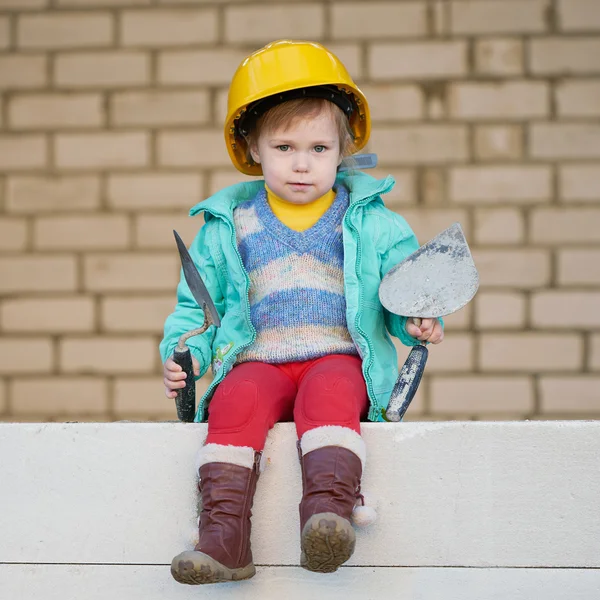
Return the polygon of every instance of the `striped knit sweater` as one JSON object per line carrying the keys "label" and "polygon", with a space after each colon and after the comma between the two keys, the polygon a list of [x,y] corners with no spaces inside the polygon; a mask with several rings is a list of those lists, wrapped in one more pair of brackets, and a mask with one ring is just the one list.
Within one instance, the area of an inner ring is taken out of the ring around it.
{"label": "striped knit sweater", "polygon": [[238,206],[233,213],[239,250],[250,279],[250,316],[257,333],[256,342],[238,355],[237,362],[257,361],[269,363],[281,363],[307,360],[330,354],[358,354],[347,328],[343,270],[342,219],[349,204],[348,191],[340,185],[333,204],[313,227],[300,232],[289,229],[273,213],[268,203],[265,189],[261,190],[255,198]]}

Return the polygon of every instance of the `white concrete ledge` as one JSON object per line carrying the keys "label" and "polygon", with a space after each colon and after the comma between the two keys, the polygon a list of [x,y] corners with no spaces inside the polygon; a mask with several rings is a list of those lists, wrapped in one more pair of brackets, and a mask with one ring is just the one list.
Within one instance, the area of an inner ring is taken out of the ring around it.
{"label": "white concrete ledge", "polygon": [[[305,598],[312,585],[327,593],[327,599],[341,594],[333,581],[357,590],[356,595],[343,594],[343,598],[367,598],[374,588],[378,598],[523,600],[538,597],[567,600],[600,598],[600,464],[600,422],[565,422],[364,424],[363,433],[369,450],[363,488],[367,496],[377,500],[379,520],[372,528],[357,532],[357,549],[347,568],[328,579],[296,569],[299,562],[298,504],[301,487],[293,424],[278,424],[272,432],[265,452],[268,465],[259,482],[254,511],[253,548],[256,563],[262,566],[255,580],[228,590],[228,599],[282,597]],[[14,591],[3,597],[34,600],[78,597],[84,588],[88,599],[191,598],[190,588],[171,582],[167,566],[174,555],[190,545],[196,517],[195,456],[206,434],[206,425],[173,423],[49,424],[13,424],[0,424],[0,589],[29,589],[23,597]],[[91,593],[93,588],[112,590],[110,582],[144,594]],[[205,598],[225,598],[223,591],[202,592]],[[488,586],[496,584],[512,592],[494,594]],[[58,594],[81,581],[79,592]],[[559,595],[561,584],[568,584],[572,595]],[[434,595],[435,581],[449,594]],[[402,596],[386,590],[408,590]],[[34,592],[47,585],[47,593]]]}

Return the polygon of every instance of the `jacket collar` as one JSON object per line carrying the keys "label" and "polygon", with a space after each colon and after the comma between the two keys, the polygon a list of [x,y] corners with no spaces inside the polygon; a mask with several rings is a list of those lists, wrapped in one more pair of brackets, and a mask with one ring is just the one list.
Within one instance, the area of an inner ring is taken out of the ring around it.
{"label": "jacket collar", "polygon": [[[192,207],[189,214],[193,216],[203,211],[207,212],[215,216],[220,216],[227,219],[231,219],[234,208],[240,204],[253,198],[264,186],[264,179],[238,183],[224,188],[205,200]],[[380,180],[360,171],[356,171],[352,174],[345,172],[339,173],[336,179],[336,185],[342,184],[349,190],[350,206],[367,200],[369,201],[382,194],[389,192],[395,186],[395,180],[390,176]]]}

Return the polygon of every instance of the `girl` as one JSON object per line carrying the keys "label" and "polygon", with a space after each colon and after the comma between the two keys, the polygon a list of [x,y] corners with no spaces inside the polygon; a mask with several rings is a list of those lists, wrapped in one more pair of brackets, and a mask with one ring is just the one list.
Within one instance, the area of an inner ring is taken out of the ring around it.
{"label": "girl", "polygon": [[[236,71],[229,91],[225,138],[232,162],[243,174],[262,175],[265,179],[229,186],[191,210],[192,215],[204,212],[206,223],[189,249],[221,316],[221,326],[189,340],[197,376],[203,375],[211,364],[214,378],[198,409],[195,421],[203,421],[208,411],[208,436],[200,454],[199,476],[202,505],[197,546],[173,559],[171,570],[175,580],[191,585],[249,578],[255,574],[250,547],[250,515],[266,435],[276,422],[295,420],[304,492],[300,503],[301,565],[310,571],[333,572],[352,555],[356,539],[350,520],[362,498],[359,487],[367,453],[359,431],[361,418],[380,422],[398,373],[397,356],[388,331],[410,346],[423,341],[438,343],[444,338],[440,322],[425,318],[419,327],[405,317],[389,314],[378,301],[378,286],[384,274],[419,246],[411,229],[402,218],[385,208],[380,196],[394,186],[391,176],[380,182],[360,172],[337,173],[342,159],[361,149],[369,141],[370,121],[368,103],[339,60],[320,44],[301,41],[276,41],[249,56]],[[184,385],[185,373],[170,357],[180,335],[203,322],[203,315],[183,279],[179,283],[177,308],[167,319],[161,348],[167,397],[173,398]]]}

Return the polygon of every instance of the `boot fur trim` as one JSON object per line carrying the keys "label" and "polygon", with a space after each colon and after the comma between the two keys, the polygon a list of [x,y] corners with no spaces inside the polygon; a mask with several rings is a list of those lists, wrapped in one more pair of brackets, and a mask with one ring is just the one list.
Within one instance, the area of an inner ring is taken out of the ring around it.
{"label": "boot fur trim", "polygon": [[366,461],[366,446],[361,436],[354,430],[346,427],[338,426],[322,426],[308,431],[303,435],[300,441],[303,456],[311,451],[328,446],[337,446],[345,448],[349,450],[359,457],[364,472]]}
{"label": "boot fur trim", "polygon": [[253,448],[244,446],[242,447],[238,446],[209,443],[202,447],[198,454],[196,462],[196,472],[202,466],[209,463],[227,463],[232,464],[250,469],[254,467],[255,451]]}

